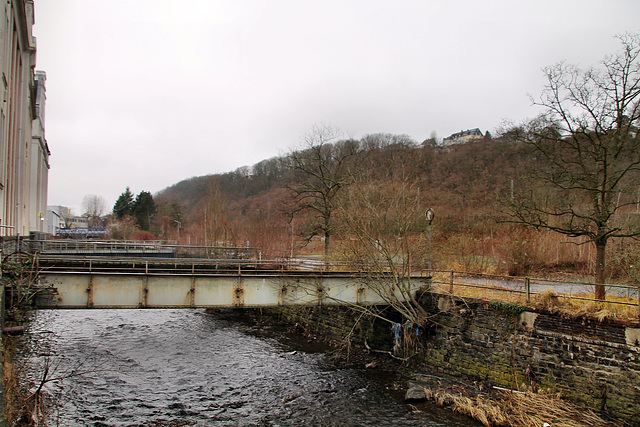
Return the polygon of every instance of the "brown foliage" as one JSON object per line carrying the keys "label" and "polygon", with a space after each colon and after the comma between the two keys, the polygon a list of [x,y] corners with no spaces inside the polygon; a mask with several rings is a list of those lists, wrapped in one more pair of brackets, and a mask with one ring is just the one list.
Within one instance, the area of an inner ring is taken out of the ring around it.
{"label": "brown foliage", "polygon": [[157,240],[157,238],[153,233],[144,231],[140,231],[140,232],[135,233],[131,236],[131,240],[142,241],[150,241]]}
{"label": "brown foliage", "polygon": [[[365,136],[360,142],[362,174],[357,185],[388,187],[398,182],[412,183],[416,208],[421,217],[411,232],[425,240],[426,224],[423,211],[430,207],[437,213],[433,226],[433,267],[513,274],[524,274],[541,270],[563,270],[584,274],[593,273],[594,248],[581,240],[546,232],[526,231],[498,221],[502,218],[502,208],[497,202],[499,193],[509,194],[512,180],[516,181],[528,165],[536,165],[543,161],[532,153],[525,144],[507,142],[503,137],[447,147],[416,144],[406,137],[381,134]],[[287,213],[291,195],[286,192],[298,179],[282,157],[263,161],[251,168],[242,168],[230,173],[189,179],[169,188],[156,198],[167,219],[158,236],[175,236],[177,231],[169,207],[178,204],[183,208],[183,234],[188,230],[203,243],[205,231],[203,211],[213,181],[219,186],[219,194],[226,202],[226,236],[222,240],[244,245],[248,241],[254,246],[263,248],[263,256],[290,256],[302,250],[310,253],[317,250],[322,240],[310,239],[306,247],[301,235],[313,235],[313,218],[310,212],[296,214],[293,222]],[[635,243],[610,252],[620,255],[611,261],[610,277],[628,277],[639,269],[631,270],[638,249]],[[331,237],[341,246],[354,237],[337,226]],[[359,207],[355,205],[344,209],[358,211]]]}

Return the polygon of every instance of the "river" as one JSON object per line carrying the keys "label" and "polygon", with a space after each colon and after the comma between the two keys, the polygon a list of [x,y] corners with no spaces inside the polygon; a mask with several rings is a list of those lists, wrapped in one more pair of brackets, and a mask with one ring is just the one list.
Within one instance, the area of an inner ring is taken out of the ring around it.
{"label": "river", "polygon": [[[50,425],[65,426],[335,426],[475,426],[479,424],[428,404],[418,405],[419,413],[402,401],[404,381],[376,370],[357,369],[330,363],[326,348],[303,339],[281,328],[254,323],[244,313],[232,310],[212,313],[201,310],[94,310],[50,311],[36,311],[29,331],[34,343],[29,353],[34,366],[50,365],[48,389],[55,403]],[[34,368],[31,374],[34,379],[42,377],[42,369]]]}

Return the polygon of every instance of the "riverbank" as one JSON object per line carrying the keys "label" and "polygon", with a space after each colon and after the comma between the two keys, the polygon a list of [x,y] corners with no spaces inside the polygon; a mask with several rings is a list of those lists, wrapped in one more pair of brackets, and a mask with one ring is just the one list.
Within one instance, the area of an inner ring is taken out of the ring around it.
{"label": "riverbank", "polygon": [[[425,399],[473,417],[486,425],[523,425],[524,420],[543,421],[553,425],[595,425],[625,425],[625,419],[631,426],[640,415],[640,410],[633,396],[634,378],[640,378],[638,348],[625,343],[625,327],[627,338],[637,329],[609,321],[591,321],[584,319],[568,319],[551,314],[531,313],[527,315],[522,307],[500,305],[495,307],[481,300],[456,301],[448,299],[444,301],[431,301],[440,314],[432,327],[419,332],[420,340],[411,335],[414,346],[412,352],[399,361],[392,351],[399,338],[406,338],[408,331],[400,328],[396,334],[388,324],[363,317],[349,310],[330,307],[302,308],[282,308],[266,312],[298,329],[308,337],[325,341],[344,353],[346,358],[361,365],[373,364],[414,374],[431,375],[445,379],[425,387]],[[450,392],[462,390],[460,383],[468,384],[480,390],[471,397]],[[527,411],[539,405],[550,411]],[[379,362],[370,361],[375,356]]]}
{"label": "riverbank", "polygon": [[7,427],[7,417],[6,402],[5,385],[4,362],[5,358],[4,353],[4,340],[0,334],[0,352],[1,356],[0,365],[0,427]]}
{"label": "riverbank", "polygon": [[409,381],[406,397],[407,402],[416,402],[429,401],[458,413],[469,416],[487,426],[519,427],[524,426],[585,427],[597,426],[608,427],[623,427],[625,423],[619,420],[607,420],[590,410],[570,404],[557,395],[542,394],[534,392],[525,392],[494,387],[486,388],[485,392],[479,388],[454,379],[425,374],[416,374],[413,380]]}
{"label": "riverbank", "polygon": [[2,419],[3,425],[21,426],[44,425],[48,415],[51,402],[47,402],[47,395],[43,388],[44,384],[48,381],[47,372],[40,373],[39,377],[28,380],[24,371],[29,368],[21,354],[21,350],[27,346],[21,333],[16,332],[16,330],[22,331],[22,328],[5,328],[2,343],[2,363],[0,364],[2,373]]}
{"label": "riverbank", "polygon": [[[456,374],[451,364],[447,376],[442,365],[429,364],[436,352],[448,351],[443,360],[453,363],[461,357],[439,342],[441,330],[426,330],[412,356],[401,359],[391,351],[397,335],[388,325],[359,317],[355,326],[353,311],[331,307],[278,310],[224,310],[215,314],[199,310],[92,310],[40,312],[32,333],[43,331],[53,342],[47,354],[65,355],[70,363],[96,364],[100,369],[88,369],[85,376],[69,378],[76,393],[83,396],[82,402],[67,402],[64,412],[94,414],[99,422],[109,419],[118,420],[130,413],[148,420],[160,413],[167,419],[224,420],[244,414],[251,408],[263,414],[266,407],[294,422],[316,416],[317,412],[309,412],[309,404],[319,412],[326,403],[350,411],[355,398],[364,407],[381,406],[366,416],[374,426],[374,416],[405,419],[408,425],[414,425],[410,414],[428,413],[433,418],[436,404],[443,406],[442,414],[457,411],[489,425],[522,425],[516,409],[526,407],[521,393],[494,389],[495,382]],[[552,415],[536,409],[553,427],[564,425],[561,417],[573,417],[570,426],[595,425],[590,421],[581,421],[574,415],[588,412],[581,406],[560,407],[565,402],[547,388],[539,394],[541,380],[521,378],[528,383],[516,387],[531,399],[533,408],[554,409]],[[378,412],[386,404],[384,395],[406,398],[407,382],[419,380],[424,394],[422,403],[409,395],[409,402],[393,407],[391,414]],[[384,378],[385,387],[381,389],[361,382],[360,374],[377,380]],[[504,327],[515,319],[509,315],[496,327],[506,330],[501,339],[507,340],[514,331]],[[447,420],[443,425],[476,425],[447,415],[438,415]],[[68,400],[63,386],[50,388],[58,402]],[[169,400],[157,394],[159,389],[178,391]],[[601,417],[596,425],[623,425]],[[487,346],[495,356],[501,348],[494,336],[493,347]],[[447,342],[465,341],[448,331]],[[466,325],[465,333],[479,334],[474,325]],[[497,407],[502,409],[502,416],[494,415]],[[327,368],[324,361],[331,361],[333,368]],[[170,382],[159,387],[158,380]],[[465,310],[473,310],[473,305],[465,305]],[[487,312],[482,312],[486,321],[490,320]]]}

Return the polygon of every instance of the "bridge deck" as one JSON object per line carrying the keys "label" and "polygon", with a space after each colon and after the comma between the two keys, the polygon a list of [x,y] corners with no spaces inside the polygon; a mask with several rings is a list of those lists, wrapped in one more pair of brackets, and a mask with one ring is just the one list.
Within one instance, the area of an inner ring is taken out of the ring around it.
{"label": "bridge deck", "polygon": [[[375,280],[379,283],[389,279],[389,275],[379,274],[374,276],[354,271],[348,272],[284,270],[267,270],[257,265],[244,263],[233,265],[228,262],[210,263],[182,262],[114,260],[107,262],[84,262],[53,263],[40,265],[45,268],[39,275],[38,294],[36,305],[41,308],[203,308],[226,307],[258,307],[291,305],[384,304],[388,302],[388,296],[375,291],[370,281]],[[428,285],[428,277],[417,275],[407,280],[412,293]]]}

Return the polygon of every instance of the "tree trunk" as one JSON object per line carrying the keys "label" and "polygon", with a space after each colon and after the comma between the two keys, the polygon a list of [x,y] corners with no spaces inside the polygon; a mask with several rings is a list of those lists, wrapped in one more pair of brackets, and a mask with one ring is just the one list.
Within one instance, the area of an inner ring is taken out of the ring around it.
{"label": "tree trunk", "polygon": [[332,232],[331,223],[331,212],[326,212],[323,216],[323,226],[322,228],[324,232],[324,257],[325,265],[329,261],[330,245],[330,237]]}
{"label": "tree trunk", "polygon": [[325,231],[324,240],[324,252],[325,262],[328,261],[329,257],[330,245],[330,233],[327,231]]}
{"label": "tree trunk", "polygon": [[605,279],[605,262],[606,246],[606,242],[596,242],[596,259],[595,284],[595,298],[599,300],[604,300],[606,296],[605,285],[604,287]]}

